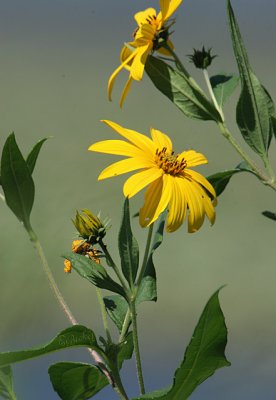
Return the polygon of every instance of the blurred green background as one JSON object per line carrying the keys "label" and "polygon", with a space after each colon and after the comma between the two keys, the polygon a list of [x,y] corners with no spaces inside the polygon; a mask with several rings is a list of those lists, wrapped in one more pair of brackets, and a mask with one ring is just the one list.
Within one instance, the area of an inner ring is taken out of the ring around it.
{"label": "blurred green background", "polygon": [[[74,273],[65,276],[61,254],[69,250],[75,233],[71,221],[76,209],[89,208],[113,219],[108,241],[111,249],[116,247],[123,197],[121,188],[125,177],[97,183],[98,173],[115,158],[87,152],[88,145],[98,140],[116,138],[116,134],[98,120],[105,118],[144,133],[152,126],[170,134],[177,150],[193,148],[207,155],[209,165],[198,170],[206,175],[237,165],[240,161],[238,156],[220,135],[215,124],[186,119],[167,99],[157,92],[146,75],[141,83],[135,83],[121,112],[118,100],[127,75],[123,74],[115,84],[113,103],[109,103],[106,95],[108,77],[118,64],[121,45],[130,39],[135,26],[132,14],[149,6],[159,7],[157,1],[43,0],[1,0],[0,5],[0,149],[11,130],[15,132],[18,143],[25,154],[41,137],[53,137],[44,145],[35,171],[36,195],[31,224],[39,235],[58,284],[79,322],[93,328],[98,333],[103,333],[96,297],[93,287]],[[228,284],[219,295],[229,331],[229,341],[226,353],[233,367],[221,369],[191,396],[192,400],[211,399],[275,399],[276,331],[275,286],[276,282],[275,257],[275,224],[261,215],[264,210],[275,211],[275,193],[261,185],[253,176],[241,175],[234,177],[225,193],[219,199],[216,224],[211,228],[207,221],[197,234],[187,235],[186,225],[174,234],[166,235],[164,244],[156,255],[159,298],[157,304],[142,304],[139,313],[140,337],[147,390],[156,389],[170,384],[173,372],[179,364],[204,305],[213,292],[223,284]],[[49,288],[38,259],[22,227],[1,201],[0,260],[0,350],[20,349],[46,342],[68,325]],[[214,54],[218,54],[209,72],[236,72],[227,23],[225,1],[217,0],[184,1],[178,11],[173,38],[178,55],[183,59],[189,70],[205,88],[201,75],[189,64],[186,55],[191,53],[193,48],[212,47]],[[276,27],[275,23],[276,3],[272,0],[232,0],[254,70],[275,99],[276,91],[275,78],[276,62],[275,45]],[[47,376],[48,365],[58,360],[90,361],[85,350],[72,350],[15,366],[15,389],[20,400],[57,399]],[[131,360],[124,370],[124,381],[131,396],[138,393],[134,364]],[[225,111],[229,127],[241,141],[235,123],[234,110],[238,89]],[[94,399],[117,399],[111,389],[107,388]],[[133,213],[141,206],[142,196],[138,196],[131,203]],[[135,225],[134,229],[142,247],[145,233]],[[275,142],[270,153],[275,154]]]}

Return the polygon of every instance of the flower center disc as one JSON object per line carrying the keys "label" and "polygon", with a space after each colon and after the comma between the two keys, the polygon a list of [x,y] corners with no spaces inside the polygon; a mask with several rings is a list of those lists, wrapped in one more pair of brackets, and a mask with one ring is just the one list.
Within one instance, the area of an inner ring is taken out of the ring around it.
{"label": "flower center disc", "polygon": [[183,158],[180,160],[178,159],[178,155],[174,155],[174,152],[168,153],[166,148],[165,146],[162,150],[158,150],[157,148],[156,152],[155,161],[158,167],[160,168],[166,173],[174,176],[179,174],[183,172],[183,171],[187,165],[187,161]]}

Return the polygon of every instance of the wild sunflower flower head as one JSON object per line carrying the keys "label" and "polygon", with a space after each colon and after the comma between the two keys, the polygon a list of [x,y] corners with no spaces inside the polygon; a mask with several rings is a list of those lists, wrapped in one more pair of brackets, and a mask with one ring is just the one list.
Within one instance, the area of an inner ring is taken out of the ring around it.
{"label": "wild sunflower flower head", "polygon": [[154,8],[149,8],[143,11],[136,13],[134,17],[137,23],[137,28],[133,34],[133,41],[127,43],[122,47],[120,58],[121,64],[112,74],[109,79],[108,86],[108,96],[110,101],[115,80],[121,70],[125,69],[129,72],[129,76],[121,95],[120,104],[121,108],[127,95],[133,80],[140,81],[142,78],[147,58],[154,50],[166,55],[170,55],[170,52],[163,46],[166,46],[172,49],[175,48],[169,38],[169,29],[171,25],[169,19],[182,2],[182,0],[160,0],[160,11],[158,14]]}
{"label": "wild sunflower flower head", "polygon": [[215,206],[217,202],[215,190],[206,178],[191,168],[208,162],[204,155],[193,150],[188,150],[175,154],[170,137],[158,130],[151,128],[151,139],[144,135],[135,131],[124,128],[113,122],[105,120],[104,122],[127,140],[106,140],[92,144],[88,149],[92,151],[123,156],[126,158],[110,165],[99,174],[98,181],[129,172],[140,170],[129,177],[124,184],[123,190],[125,197],[131,198],[141,190],[147,187],[144,204],[139,213],[139,222],[142,227],[146,227],[153,223],[165,209],[168,209],[167,226],[167,231],[172,232],[178,229],[183,223],[188,212],[188,232],[192,233],[197,231],[202,225],[206,215],[212,225],[215,221]]}

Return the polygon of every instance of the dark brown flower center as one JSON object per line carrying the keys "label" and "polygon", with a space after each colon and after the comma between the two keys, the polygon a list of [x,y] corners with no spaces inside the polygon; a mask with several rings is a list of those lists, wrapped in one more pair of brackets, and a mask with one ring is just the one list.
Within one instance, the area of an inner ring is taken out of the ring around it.
{"label": "dark brown flower center", "polygon": [[184,158],[180,159],[179,160],[178,155],[175,155],[174,152],[169,153],[166,147],[165,147],[161,150],[156,149],[155,161],[158,167],[162,169],[165,173],[175,176],[181,174],[184,170],[186,168],[187,164],[186,160]]}

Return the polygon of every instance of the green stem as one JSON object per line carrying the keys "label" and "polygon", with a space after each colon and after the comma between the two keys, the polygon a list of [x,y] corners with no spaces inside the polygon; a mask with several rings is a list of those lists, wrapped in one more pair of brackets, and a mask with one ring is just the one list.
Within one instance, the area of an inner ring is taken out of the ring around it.
{"label": "green stem", "polygon": [[219,113],[221,117],[222,121],[223,123],[225,119],[223,112],[221,108],[218,104],[212,88],[209,76],[207,69],[203,69],[203,73],[208,90],[210,96],[212,100],[215,107]]}
{"label": "green stem", "polygon": [[[32,241],[40,259],[45,273],[47,277],[50,286],[58,302],[70,323],[73,325],[79,324],[78,323],[67,304],[60,291],[56,283],[46,258],[42,247],[36,234],[31,227],[26,228],[31,241]],[[99,366],[99,367],[107,378],[109,383],[113,385],[113,379],[106,367],[102,358],[97,352],[89,348],[88,347],[88,351],[91,355],[94,360]]]}
{"label": "green stem", "polygon": [[42,247],[35,232],[31,229],[28,229],[28,231],[30,238],[33,243],[36,250],[40,259],[45,273],[49,282],[49,284],[56,298],[67,318],[72,325],[76,325],[77,321],[70,310],[57,285],[51,271],[46,258]]}
{"label": "green stem", "polygon": [[103,299],[101,290],[97,287],[96,288],[96,292],[98,300],[100,307],[103,323],[104,327],[107,337],[108,341],[112,343],[112,340],[108,324],[107,315],[104,302]]}
{"label": "green stem", "polygon": [[130,306],[131,317],[132,321],[133,335],[134,350],[136,362],[136,365],[138,380],[140,388],[140,393],[141,395],[145,394],[145,389],[143,377],[142,367],[140,354],[138,336],[138,331],[136,313],[135,299],[131,299],[129,304]]}
{"label": "green stem", "polygon": [[225,124],[226,123],[218,123],[219,128],[222,134],[230,143],[244,160],[246,161],[253,171],[262,181],[265,185],[269,186],[273,189],[276,190],[276,182],[267,178],[254,162],[248,155],[241,147],[231,133],[227,128]]}
{"label": "green stem", "polygon": [[128,292],[128,289],[122,275],[121,274],[117,266],[113,260],[108,250],[107,251],[107,247],[103,242],[101,238],[99,241],[99,244],[105,255],[107,262],[113,269],[118,278],[126,293]]}
{"label": "green stem", "polygon": [[119,339],[119,343],[121,343],[124,339],[128,330],[129,324],[131,320],[131,313],[129,308],[125,316],[125,318],[122,327],[122,328]]}
{"label": "green stem", "polygon": [[136,285],[138,288],[139,289],[140,284],[142,280],[147,266],[148,258],[150,250],[151,242],[153,231],[154,223],[152,223],[149,228],[148,233],[148,235],[145,250],[142,266],[137,280]]}

